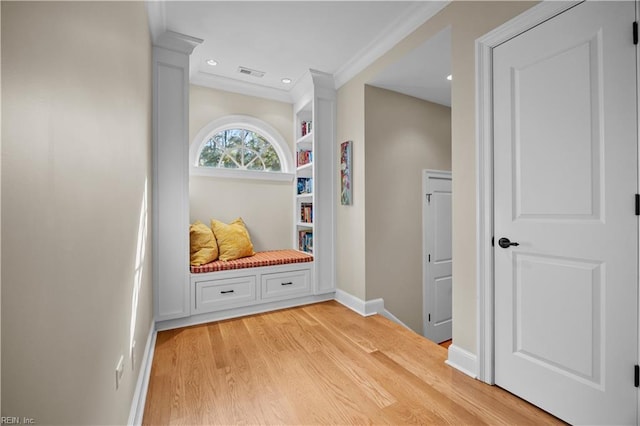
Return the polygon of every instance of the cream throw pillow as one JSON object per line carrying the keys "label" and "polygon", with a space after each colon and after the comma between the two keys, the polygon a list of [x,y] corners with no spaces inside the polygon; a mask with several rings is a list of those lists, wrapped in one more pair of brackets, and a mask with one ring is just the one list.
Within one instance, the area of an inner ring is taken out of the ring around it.
{"label": "cream throw pillow", "polygon": [[238,218],[229,224],[226,224],[215,219],[211,219],[211,229],[212,229],[219,248],[219,259],[225,261],[237,259],[254,255],[253,245],[245,225],[241,218]]}

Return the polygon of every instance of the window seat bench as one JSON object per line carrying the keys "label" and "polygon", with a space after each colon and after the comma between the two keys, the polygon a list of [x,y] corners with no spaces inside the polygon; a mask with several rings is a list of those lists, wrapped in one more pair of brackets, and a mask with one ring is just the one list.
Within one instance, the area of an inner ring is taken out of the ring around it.
{"label": "window seat bench", "polygon": [[272,302],[278,302],[304,298],[314,296],[313,275],[313,256],[296,250],[261,251],[250,257],[229,261],[216,261],[200,266],[191,266],[191,315],[215,313],[222,317],[234,317],[238,312],[260,311],[268,305],[277,306]]}
{"label": "window seat bench", "polygon": [[197,266],[191,265],[191,273],[203,273],[223,271],[258,267],[278,265],[296,263],[312,262],[314,256],[292,249],[286,250],[279,250],[258,252],[252,256],[229,261],[224,261],[218,260],[205,264]]}

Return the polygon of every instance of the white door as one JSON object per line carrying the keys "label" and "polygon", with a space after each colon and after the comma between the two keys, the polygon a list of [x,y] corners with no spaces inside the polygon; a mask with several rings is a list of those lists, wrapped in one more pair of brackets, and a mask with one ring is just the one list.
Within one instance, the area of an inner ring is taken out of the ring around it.
{"label": "white door", "polygon": [[451,173],[425,170],[423,174],[423,187],[424,191],[423,208],[423,220],[425,257],[424,290],[424,336],[438,343],[451,339],[452,329],[452,243],[451,210]]}
{"label": "white door", "polygon": [[[638,332],[638,220],[633,208],[638,185],[637,115],[636,102],[636,49],[632,41],[632,24],[635,14],[635,2],[585,2],[493,49],[494,89],[495,307],[495,383],[572,424],[636,424],[638,394],[634,384],[634,366],[637,362]],[[504,238],[519,244],[502,248],[498,241]]]}

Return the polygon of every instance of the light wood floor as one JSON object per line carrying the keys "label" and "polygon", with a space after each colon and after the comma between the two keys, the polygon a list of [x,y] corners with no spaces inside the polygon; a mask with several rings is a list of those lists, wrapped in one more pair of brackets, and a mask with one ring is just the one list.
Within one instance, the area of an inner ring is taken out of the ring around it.
{"label": "light wood floor", "polygon": [[333,301],[313,305],[158,333],[143,423],[160,425],[181,424],[382,424],[561,424],[558,420],[502,390],[479,382],[445,365],[446,349],[378,315],[364,318]]}

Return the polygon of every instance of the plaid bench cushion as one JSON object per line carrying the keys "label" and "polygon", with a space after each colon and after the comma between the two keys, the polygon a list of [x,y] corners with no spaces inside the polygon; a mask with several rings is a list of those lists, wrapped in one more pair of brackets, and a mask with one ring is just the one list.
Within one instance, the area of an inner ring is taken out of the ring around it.
{"label": "plaid bench cushion", "polygon": [[287,250],[281,250],[258,252],[252,256],[234,260],[226,261],[217,260],[203,265],[195,266],[191,265],[191,273],[204,273],[228,270],[268,266],[295,263],[313,262],[313,256],[293,249]]}

